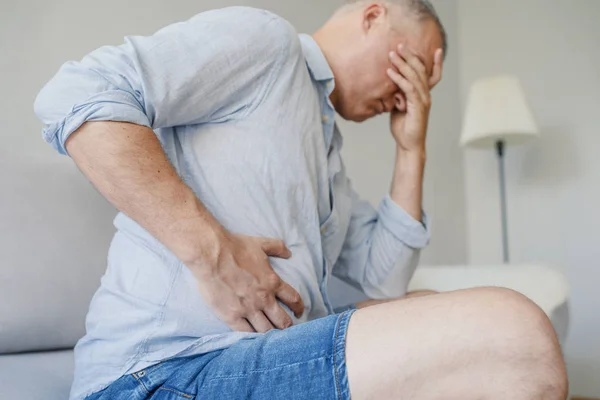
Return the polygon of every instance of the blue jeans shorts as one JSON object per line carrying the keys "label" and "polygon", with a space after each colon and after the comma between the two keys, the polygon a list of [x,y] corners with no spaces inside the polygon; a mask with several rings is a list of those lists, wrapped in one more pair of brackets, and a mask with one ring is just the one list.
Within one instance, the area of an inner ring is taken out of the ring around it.
{"label": "blue jeans shorts", "polygon": [[228,400],[246,399],[251,400],[316,400],[323,399],[350,400],[350,392],[346,369],[345,352],[346,335],[349,321],[355,309],[351,307],[344,312],[294,326],[285,330],[274,330],[256,338],[239,341],[229,348],[204,354],[168,360],[132,374],[123,376],[105,389],[90,396],[85,400],[207,400],[211,399]]}

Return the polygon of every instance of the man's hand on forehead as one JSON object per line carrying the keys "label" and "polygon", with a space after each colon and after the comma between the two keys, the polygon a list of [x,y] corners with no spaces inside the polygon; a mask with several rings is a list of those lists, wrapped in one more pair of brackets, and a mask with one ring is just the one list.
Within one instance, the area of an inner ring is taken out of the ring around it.
{"label": "man's hand on forehead", "polygon": [[[396,51],[390,52],[390,59],[396,68],[394,72],[398,73],[410,83],[414,88],[420,88],[419,93],[427,99],[429,96],[429,90],[433,89],[442,78],[443,62],[443,50],[438,48],[434,54],[433,64],[430,73],[424,61],[423,56],[405,45],[400,44]],[[398,85],[399,91],[397,95],[397,101],[396,108],[402,112],[406,112],[406,93],[396,79],[391,79]],[[402,70],[404,67],[399,66],[400,59],[411,68]]]}
{"label": "man's hand on forehead", "polygon": [[[433,89],[442,79],[442,75],[444,55],[442,49],[437,49],[433,56],[433,64],[431,69],[427,67],[427,63],[422,55],[407,46],[403,44],[399,44],[396,51],[390,53],[390,60],[392,60],[392,64],[397,68],[402,76],[402,73],[393,61],[395,56],[400,56],[417,74],[423,84],[427,83],[429,90]],[[399,87],[402,100],[406,101],[406,96],[401,87]],[[401,108],[398,109],[401,111],[406,111],[405,106],[406,104],[402,101]],[[404,77],[410,81],[408,76]]]}
{"label": "man's hand on forehead", "polygon": [[406,46],[399,45],[397,51],[390,51],[389,58],[394,68],[389,68],[387,72],[389,77],[399,87],[399,92],[396,96],[396,110],[391,113],[391,131],[400,149],[405,152],[413,152],[423,155],[425,147],[425,140],[431,104],[430,90],[441,80],[443,54],[440,48],[435,53],[431,74],[415,52]]}

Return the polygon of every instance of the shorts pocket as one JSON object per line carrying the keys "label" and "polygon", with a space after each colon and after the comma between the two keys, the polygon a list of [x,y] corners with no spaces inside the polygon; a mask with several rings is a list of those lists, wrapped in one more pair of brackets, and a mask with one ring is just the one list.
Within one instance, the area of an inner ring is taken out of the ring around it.
{"label": "shorts pocket", "polygon": [[162,387],[158,389],[153,397],[159,400],[194,400],[196,396],[188,394],[172,388],[166,387]]}

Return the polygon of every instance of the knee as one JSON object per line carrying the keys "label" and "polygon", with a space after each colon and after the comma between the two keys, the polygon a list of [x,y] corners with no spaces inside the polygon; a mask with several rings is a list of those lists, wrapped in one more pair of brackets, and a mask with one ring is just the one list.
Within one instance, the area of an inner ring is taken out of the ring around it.
{"label": "knee", "polygon": [[497,288],[478,289],[473,293],[481,312],[488,314],[485,320],[492,323],[484,327],[488,352],[491,348],[499,362],[504,364],[515,375],[515,379],[526,380],[532,385],[528,389],[540,394],[540,398],[549,399],[566,399],[568,390],[568,384],[565,365],[560,345],[551,322],[543,310],[525,296],[509,289]]}
{"label": "knee", "polygon": [[502,344],[508,338],[515,346],[519,346],[536,351],[560,350],[557,336],[550,320],[544,311],[527,297],[511,289],[499,288],[482,288],[475,290],[476,299],[474,300],[480,309],[479,311],[487,314],[487,320],[492,322],[490,328],[494,328],[491,332]]}

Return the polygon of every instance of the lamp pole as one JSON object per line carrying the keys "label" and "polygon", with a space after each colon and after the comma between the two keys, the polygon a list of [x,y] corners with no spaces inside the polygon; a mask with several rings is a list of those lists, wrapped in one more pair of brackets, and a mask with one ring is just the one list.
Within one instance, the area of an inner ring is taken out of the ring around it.
{"label": "lamp pole", "polygon": [[500,198],[501,204],[502,234],[503,252],[503,259],[505,264],[508,264],[509,260],[508,234],[507,219],[506,190],[505,173],[504,152],[505,144],[503,140],[498,140],[496,143],[496,149],[498,158],[499,168]]}

